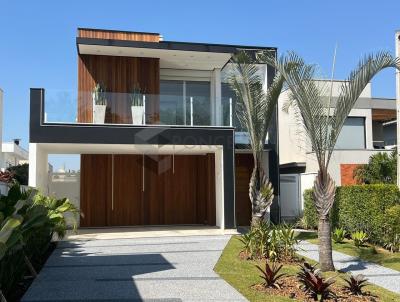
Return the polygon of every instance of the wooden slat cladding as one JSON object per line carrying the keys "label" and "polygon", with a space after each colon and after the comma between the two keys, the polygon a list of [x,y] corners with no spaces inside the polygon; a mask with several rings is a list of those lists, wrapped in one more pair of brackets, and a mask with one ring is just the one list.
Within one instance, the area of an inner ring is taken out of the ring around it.
{"label": "wooden slat cladding", "polygon": [[108,225],[107,214],[112,192],[111,187],[112,176],[111,172],[112,166],[112,155],[91,155],[83,154],[81,157],[81,164],[80,201],[82,217],[79,224],[83,227],[99,227]]}
{"label": "wooden slat cladding", "polygon": [[108,212],[109,220],[109,225],[114,226],[141,225],[143,224],[143,217],[142,213],[143,209],[143,200],[142,163],[143,155],[113,155],[113,198],[111,204],[111,208]]}
{"label": "wooden slat cladding", "polygon": [[81,209],[85,216],[81,223],[82,227],[96,226],[162,225],[169,224],[198,224],[215,225],[215,178],[214,157],[213,153],[204,155],[147,155],[143,157],[143,155],[82,155],[81,205]]}
{"label": "wooden slat cladding", "polygon": [[383,122],[392,120],[396,119],[396,110],[386,109],[372,109],[372,120],[375,121],[379,121]]}
{"label": "wooden slat cladding", "polygon": [[160,35],[156,33],[140,33],[136,32],[114,31],[107,30],[91,29],[78,29],[78,37],[85,38],[109,39],[118,40],[136,41],[153,42],[160,42]]}
{"label": "wooden slat cladding", "polygon": [[242,226],[246,226],[250,225],[251,217],[251,204],[249,196],[249,183],[253,167],[253,159],[252,154],[235,154],[235,195],[236,221],[237,225]]}
{"label": "wooden slat cladding", "polygon": [[128,93],[132,92],[134,87],[138,85],[148,95],[146,99],[146,124],[155,124],[159,122],[159,100],[158,95],[160,90],[159,73],[159,58],[142,58],[130,57],[108,56],[86,55],[79,55],[78,60],[78,122],[85,123],[91,123],[93,106],[92,102],[92,91],[97,82],[105,86],[107,93],[107,108],[105,120],[106,123],[126,123],[128,124],[132,122],[131,107],[130,99]]}

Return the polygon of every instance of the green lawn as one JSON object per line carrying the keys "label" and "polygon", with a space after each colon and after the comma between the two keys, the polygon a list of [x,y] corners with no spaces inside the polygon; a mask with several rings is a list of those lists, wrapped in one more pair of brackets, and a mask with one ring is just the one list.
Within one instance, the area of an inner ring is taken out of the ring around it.
{"label": "green lawn", "polygon": [[[352,240],[345,239],[344,243],[339,244],[333,242],[333,249],[348,255],[353,256],[359,257],[360,259],[376,263],[385,267],[400,271],[400,253],[392,253],[382,248],[376,247],[369,245],[364,247],[358,248],[352,243]],[[297,237],[306,240],[312,243],[318,244],[317,233],[300,233]]]}
{"label": "green lawn", "polygon": [[[258,271],[255,267],[256,262],[252,261],[240,260],[238,256],[241,250],[242,244],[237,238],[237,236],[233,236],[227,245],[214,269],[219,275],[246,297],[250,301],[271,301],[275,302],[288,301],[293,301],[292,299],[276,296],[266,296],[266,294],[254,290],[250,288],[253,285],[261,282]],[[367,286],[367,290],[380,297],[382,301],[399,301],[400,296],[376,286]],[[298,270],[296,265],[285,265],[281,271],[288,274],[295,274]],[[326,276],[338,275],[339,276],[344,276],[344,274],[328,273]],[[337,283],[341,284],[344,282],[339,278],[337,278]]]}

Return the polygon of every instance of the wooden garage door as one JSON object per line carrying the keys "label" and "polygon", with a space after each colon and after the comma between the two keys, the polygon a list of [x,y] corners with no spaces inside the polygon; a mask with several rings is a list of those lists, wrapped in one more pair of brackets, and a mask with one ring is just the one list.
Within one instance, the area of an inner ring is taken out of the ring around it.
{"label": "wooden garage door", "polygon": [[138,225],[189,224],[202,224],[215,225],[215,198],[214,157],[213,153],[204,155],[161,155],[153,156],[131,155],[81,155],[81,209],[84,215],[81,221],[81,226],[113,226]]}

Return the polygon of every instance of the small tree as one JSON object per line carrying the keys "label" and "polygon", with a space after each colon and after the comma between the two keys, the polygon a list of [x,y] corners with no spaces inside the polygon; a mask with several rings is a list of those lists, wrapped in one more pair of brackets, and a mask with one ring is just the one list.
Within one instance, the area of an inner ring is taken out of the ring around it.
{"label": "small tree", "polygon": [[[323,271],[334,270],[332,254],[331,229],[329,215],[334,202],[335,192],[335,185],[334,181],[328,172],[329,163],[339,135],[345,121],[355,103],[366,86],[379,71],[388,67],[400,67],[400,61],[387,52],[380,52],[369,56],[361,60],[357,67],[352,71],[346,81],[341,84],[340,94],[334,103],[332,99],[332,87],[325,87],[315,80],[316,69],[315,65],[306,64],[303,59],[293,53],[278,60],[272,58],[268,59],[284,77],[287,85],[291,93],[291,97],[288,106],[292,105],[296,113],[297,120],[304,129],[318,163],[319,171],[314,183],[313,200],[318,214],[319,262]],[[291,61],[291,68],[286,68]]]}
{"label": "small tree", "polygon": [[395,150],[389,154],[385,152],[381,152],[371,155],[369,159],[368,164],[358,166],[354,171],[353,177],[360,183],[371,184],[377,184],[381,183],[396,184],[397,182],[397,151]]}
{"label": "small tree", "polygon": [[278,72],[267,90],[263,84],[257,63],[264,63],[264,58],[270,55],[268,52],[261,52],[257,54],[255,60],[248,52],[242,51],[237,54],[233,59],[233,68],[229,78],[229,82],[237,97],[237,102],[236,111],[240,124],[249,133],[250,146],[253,154],[254,164],[249,186],[249,195],[252,206],[252,226],[257,225],[264,217],[267,210],[272,203],[274,196],[272,186],[263,168],[263,156],[268,127],[276,107],[278,99],[282,89],[284,79]]}

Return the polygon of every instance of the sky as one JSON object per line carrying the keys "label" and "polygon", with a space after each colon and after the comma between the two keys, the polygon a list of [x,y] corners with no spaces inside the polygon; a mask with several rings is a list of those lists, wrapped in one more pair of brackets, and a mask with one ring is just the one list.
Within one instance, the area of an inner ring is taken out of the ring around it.
{"label": "sky", "polygon": [[[164,40],[264,46],[273,46],[278,48],[278,54],[292,49],[302,56],[307,62],[318,64],[323,74],[330,75],[334,49],[337,44],[335,78],[344,80],[362,56],[374,51],[387,50],[394,53],[394,35],[396,30],[400,28],[400,0],[394,0],[346,0],[325,1],[315,0],[246,1],[222,0],[180,1],[176,0],[114,1],[89,0],[39,1],[0,0],[0,87],[4,92],[3,115],[3,140],[8,141],[14,138],[21,138],[23,147],[27,148],[29,143],[29,88],[34,87],[49,90],[72,91],[77,90],[77,54],[75,40],[77,28],[82,27],[135,31],[159,32],[164,36]],[[375,97],[395,98],[395,70],[385,70],[372,81],[372,92]],[[56,169],[65,163],[67,169],[78,169],[76,158],[50,157],[50,161]]]}

